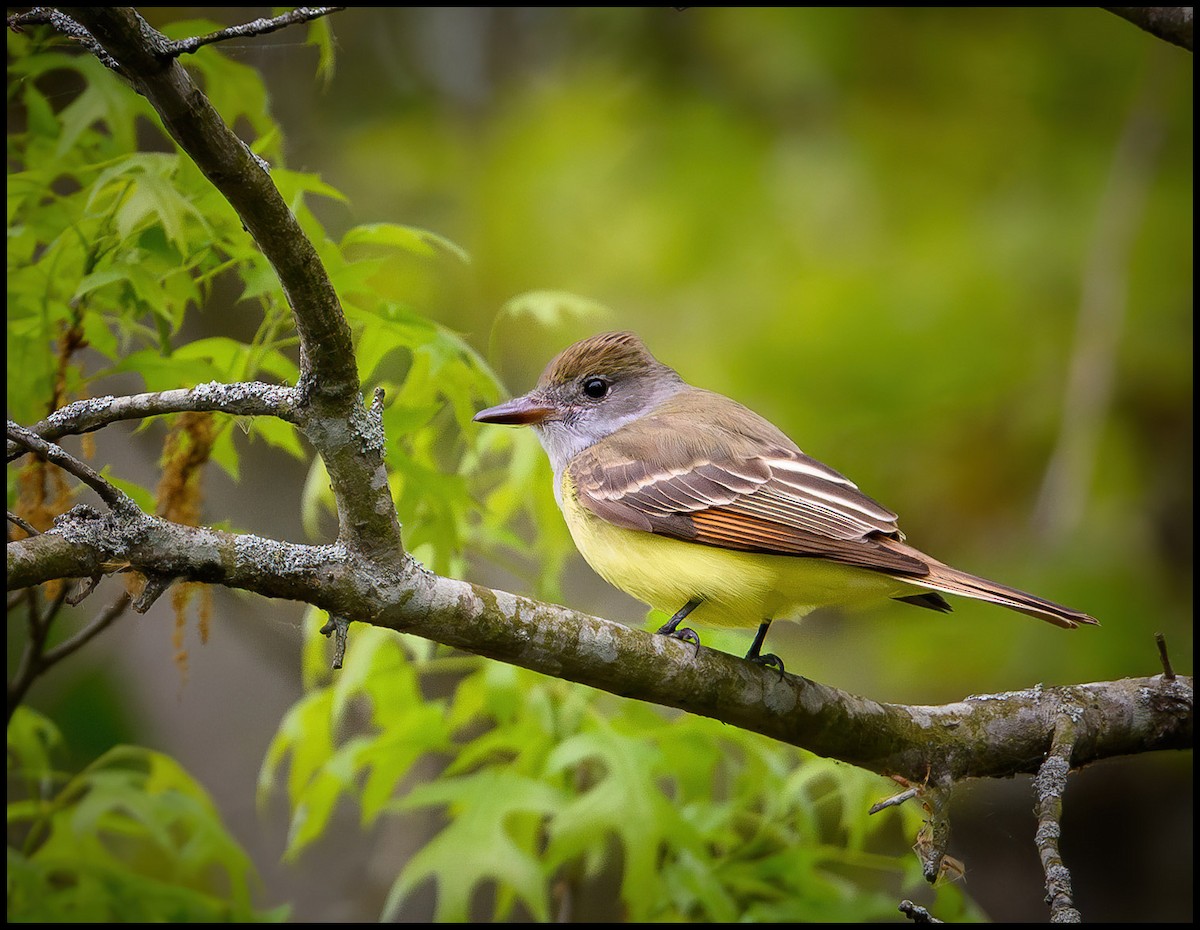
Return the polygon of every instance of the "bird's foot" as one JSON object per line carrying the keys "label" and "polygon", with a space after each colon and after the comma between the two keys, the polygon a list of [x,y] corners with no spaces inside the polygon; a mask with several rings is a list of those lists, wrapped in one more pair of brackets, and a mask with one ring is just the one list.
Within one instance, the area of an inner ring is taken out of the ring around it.
{"label": "bird's foot", "polygon": [[698,635],[693,629],[686,627],[678,627],[668,623],[659,628],[658,634],[665,635],[685,642],[694,644],[696,648],[696,652],[698,655],[700,644],[700,640]]}
{"label": "bird's foot", "polygon": [[752,644],[745,656],[747,660],[766,667],[773,667],[778,669],[781,681],[785,673],[784,663],[778,656],[772,653],[762,654],[761,649],[771,622],[770,618],[760,624]]}
{"label": "bird's foot", "polygon": [[692,629],[686,627],[680,628],[679,625],[684,618],[701,603],[701,598],[694,598],[687,603],[666,623],[657,630],[658,634],[669,636],[695,645],[697,655],[699,651],[700,643],[698,634]]}
{"label": "bird's foot", "polygon": [[785,673],[785,667],[783,661],[776,655],[771,652],[766,654],[750,655],[749,653],[745,658],[752,663],[767,667],[777,668],[781,681]]}

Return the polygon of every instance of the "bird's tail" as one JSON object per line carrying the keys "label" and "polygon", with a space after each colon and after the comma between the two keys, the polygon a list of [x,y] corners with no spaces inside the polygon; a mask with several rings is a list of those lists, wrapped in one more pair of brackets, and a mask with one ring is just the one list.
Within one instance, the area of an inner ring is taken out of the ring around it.
{"label": "bird's tail", "polygon": [[1096,619],[1085,613],[1008,586],[973,575],[946,565],[897,540],[885,538],[877,541],[886,547],[904,555],[919,559],[928,565],[929,573],[923,576],[904,576],[901,580],[934,591],[967,597],[999,605],[1051,623],[1064,628],[1072,629],[1082,625],[1099,625]]}

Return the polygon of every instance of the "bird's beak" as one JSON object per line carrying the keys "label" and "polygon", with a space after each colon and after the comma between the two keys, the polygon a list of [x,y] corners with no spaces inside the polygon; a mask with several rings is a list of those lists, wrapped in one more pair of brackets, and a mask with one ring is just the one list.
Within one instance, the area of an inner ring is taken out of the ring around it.
{"label": "bird's beak", "polygon": [[532,393],[524,396],[515,398],[499,405],[481,411],[472,418],[477,422],[514,425],[538,425],[554,412],[554,408]]}

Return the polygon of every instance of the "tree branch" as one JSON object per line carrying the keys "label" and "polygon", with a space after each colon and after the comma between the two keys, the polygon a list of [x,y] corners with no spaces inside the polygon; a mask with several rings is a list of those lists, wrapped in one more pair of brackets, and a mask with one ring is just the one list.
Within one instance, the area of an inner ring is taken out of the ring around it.
{"label": "tree branch", "polygon": [[345,7],[322,7],[312,8],[302,7],[269,19],[261,18],[236,26],[226,28],[203,36],[190,38],[169,43],[169,55],[176,57],[183,54],[193,53],[203,46],[233,38],[244,38],[264,35],[292,25],[305,23],[345,9]]}
{"label": "tree branch", "polygon": [[125,525],[123,516],[76,506],[44,534],[8,544],[9,587],[23,587],[58,577],[87,577],[111,564],[310,603],[341,617],[421,636],[450,646],[620,695],[697,713],[873,771],[937,783],[971,777],[1001,777],[1036,772],[1050,748],[1059,718],[1068,706],[1077,717],[1074,767],[1115,755],[1192,746],[1192,679],[1154,677],[978,696],[940,707],[882,704],[733,657],[548,604],[433,574],[407,557],[400,568],[379,563],[341,546],[307,546],[183,525],[144,515],[135,528]]}
{"label": "tree branch", "polygon": [[116,510],[139,510],[133,500],[86,464],[67,453],[60,447],[45,440],[35,433],[9,420],[7,424],[7,435],[9,442],[21,446],[76,477],[95,491],[105,503]]}
{"label": "tree branch", "polygon": [[1105,9],[1163,40],[1194,52],[1193,41],[1193,8],[1189,7],[1166,8],[1162,7],[1124,7]]}
{"label": "tree branch", "polygon": [[1048,901],[1051,911],[1051,922],[1082,922],[1082,917],[1074,905],[1070,872],[1062,859],[1059,844],[1061,833],[1062,799],[1065,789],[1075,742],[1075,727],[1070,708],[1057,720],[1050,749],[1034,780],[1036,799],[1035,810],[1038,820],[1035,841],[1044,870]]}
{"label": "tree branch", "polygon": [[46,640],[49,629],[49,623],[35,621],[33,605],[30,605],[30,636],[24,647],[17,669],[7,689],[7,716],[9,720],[36,678],[54,665],[71,655],[118,619],[124,612],[131,602],[130,596],[123,592],[116,600],[78,632],[52,649],[46,649]]}
{"label": "tree branch", "polygon": [[88,623],[84,628],[43,655],[42,664],[46,667],[54,664],[72,654],[109,626],[124,613],[131,602],[131,596],[126,592],[122,592],[115,600]]}
{"label": "tree branch", "polygon": [[[7,522],[16,526],[30,536],[37,535],[39,531],[27,521],[19,515],[9,511],[7,513]],[[18,455],[20,451],[18,448]],[[8,538],[6,533],[6,540]]]}
{"label": "tree branch", "polygon": [[7,17],[6,24],[9,28],[19,32],[22,26],[47,24],[78,42],[101,61],[110,70],[119,70],[119,64],[108,55],[85,28],[69,16],[54,8],[35,7],[30,10]]}
{"label": "tree branch", "polygon": [[909,900],[902,900],[899,906],[898,910],[914,923],[942,923],[944,922],[932,916],[926,908],[917,905]]}
{"label": "tree branch", "polygon": [[[77,401],[59,409],[29,429],[45,440],[53,441],[67,435],[79,435],[97,430],[111,423],[181,412],[220,412],[236,416],[274,416],[292,423],[300,421],[295,389],[261,382],[240,382],[228,384],[212,382],[189,388],[122,396],[109,395]],[[10,462],[23,448],[10,439],[7,449],[7,458]]]}

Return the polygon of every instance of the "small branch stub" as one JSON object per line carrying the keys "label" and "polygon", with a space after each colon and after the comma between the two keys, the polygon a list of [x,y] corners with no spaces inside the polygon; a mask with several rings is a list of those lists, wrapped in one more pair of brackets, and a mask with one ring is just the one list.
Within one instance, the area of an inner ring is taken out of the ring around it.
{"label": "small branch stub", "polygon": [[1155,638],[1163,671],[1163,678],[1167,681],[1174,681],[1176,677],[1168,655],[1164,634],[1160,632],[1155,634]]}
{"label": "small branch stub", "polygon": [[349,620],[343,617],[331,614],[329,621],[318,631],[328,637],[332,635],[334,639],[334,655],[331,668],[335,670],[341,669],[345,653]]}
{"label": "small branch stub", "polygon": [[90,576],[80,584],[76,591],[66,596],[66,603],[71,606],[77,606],[85,600],[97,587],[103,576],[102,574],[98,573]]}
{"label": "small branch stub", "polygon": [[892,775],[891,778],[906,789],[895,795],[891,796],[876,803],[869,809],[868,814],[873,815],[890,807],[901,805],[906,801],[918,796],[923,792],[925,783],[914,784],[901,776]]}
{"label": "small branch stub", "polygon": [[145,614],[150,608],[170,587],[178,579],[175,575],[147,573],[145,577],[145,583],[141,591],[132,602],[132,608],[136,613]]}

